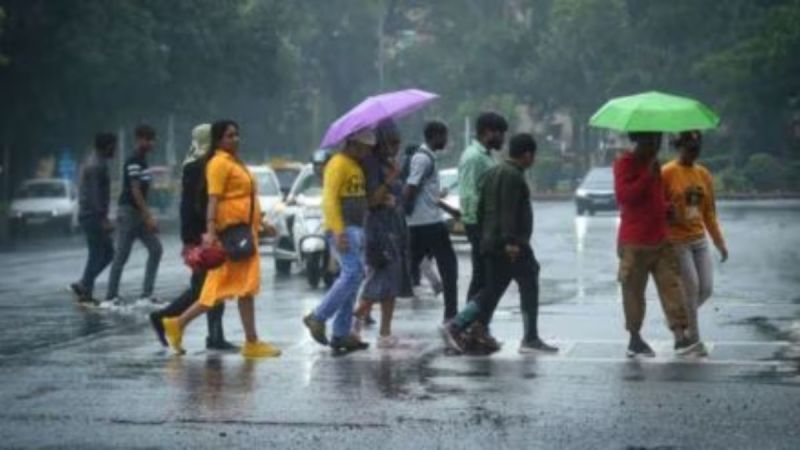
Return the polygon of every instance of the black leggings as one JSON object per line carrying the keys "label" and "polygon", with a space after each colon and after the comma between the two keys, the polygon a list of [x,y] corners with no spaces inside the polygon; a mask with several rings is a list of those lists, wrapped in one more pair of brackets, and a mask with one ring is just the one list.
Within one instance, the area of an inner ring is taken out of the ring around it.
{"label": "black leggings", "polygon": [[[173,301],[158,312],[161,317],[175,317],[179,316],[195,303],[199,297],[205,281],[206,275],[206,271],[193,271],[190,286]],[[224,313],[225,303],[222,302],[207,312],[208,334],[209,338],[213,340],[218,340],[223,338],[222,319]]]}

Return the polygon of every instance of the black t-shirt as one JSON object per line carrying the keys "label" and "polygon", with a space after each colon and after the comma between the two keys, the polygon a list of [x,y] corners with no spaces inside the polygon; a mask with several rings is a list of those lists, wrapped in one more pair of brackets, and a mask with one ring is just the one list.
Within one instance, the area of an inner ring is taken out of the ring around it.
{"label": "black t-shirt", "polygon": [[146,158],[140,155],[133,155],[126,160],[123,171],[123,182],[122,191],[120,195],[119,202],[120,206],[136,206],[131,192],[131,180],[138,180],[143,197],[146,201],[152,177]]}

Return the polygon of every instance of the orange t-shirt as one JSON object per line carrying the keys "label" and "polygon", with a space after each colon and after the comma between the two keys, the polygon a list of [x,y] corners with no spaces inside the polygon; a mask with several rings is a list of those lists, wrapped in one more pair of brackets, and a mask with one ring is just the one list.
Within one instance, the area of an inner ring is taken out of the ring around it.
{"label": "orange t-shirt", "polygon": [[[215,219],[217,231],[236,224],[252,222],[256,230],[260,220],[260,208],[257,192],[253,192],[256,188],[252,175],[244,165],[227,152],[218,149],[206,166],[206,177],[209,196],[219,196],[219,201]],[[252,207],[252,217],[251,214],[251,198],[255,202]]]}
{"label": "orange t-shirt", "polygon": [[675,219],[668,227],[668,237],[671,242],[685,242],[699,239],[705,236],[706,229],[716,245],[721,245],[725,243],[717,220],[712,176],[706,168],[698,164],[689,167],[681,164],[677,161],[672,161],[662,166],[662,179],[664,183],[667,198],[674,208],[675,212]]}

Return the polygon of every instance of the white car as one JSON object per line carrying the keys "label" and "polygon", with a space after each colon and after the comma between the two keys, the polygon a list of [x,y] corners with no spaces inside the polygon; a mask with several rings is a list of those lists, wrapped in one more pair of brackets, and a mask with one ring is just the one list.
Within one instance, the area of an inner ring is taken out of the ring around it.
{"label": "white car", "polygon": [[60,179],[32,179],[24,182],[15,193],[10,209],[12,225],[15,229],[20,230],[26,227],[55,224],[61,227],[68,233],[76,230],[78,226],[78,194],[76,186],[71,181]]}
{"label": "white car", "polygon": [[[258,195],[262,213],[262,219],[266,219],[267,222],[274,225],[276,220],[274,213],[275,208],[283,199],[278,178],[273,169],[265,165],[247,166],[254,178],[257,186]],[[263,234],[258,237],[263,242],[269,240]]]}

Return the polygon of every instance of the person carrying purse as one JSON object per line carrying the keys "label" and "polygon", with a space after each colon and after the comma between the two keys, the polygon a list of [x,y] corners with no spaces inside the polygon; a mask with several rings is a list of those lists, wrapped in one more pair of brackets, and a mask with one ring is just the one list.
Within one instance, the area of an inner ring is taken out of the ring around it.
{"label": "person carrying purse", "polygon": [[162,321],[169,344],[177,353],[183,353],[182,343],[183,331],[192,320],[228,299],[237,298],[246,340],[241,351],[243,356],[249,358],[277,357],[282,353],[276,346],[260,340],[256,331],[254,298],[260,290],[260,256],[257,250],[257,232],[260,225],[254,218],[261,216],[252,175],[238,157],[239,137],[239,127],[234,121],[222,120],[214,123],[211,129],[211,154],[206,169],[207,190],[209,198],[206,218],[207,231],[203,238],[203,246],[223,245],[227,256],[226,261],[219,267],[208,272],[199,300],[177,318],[166,318]]}

